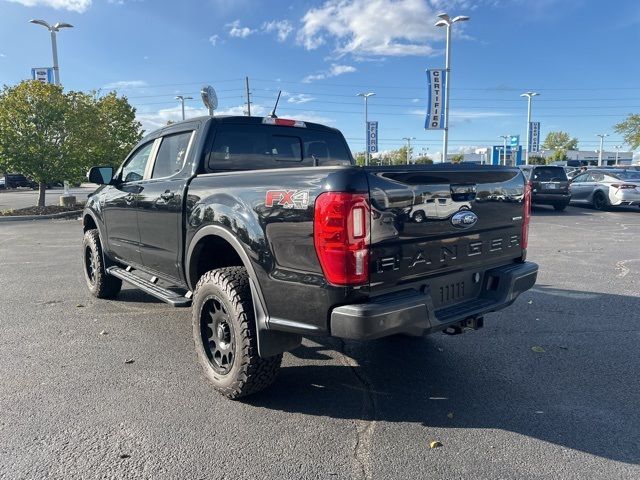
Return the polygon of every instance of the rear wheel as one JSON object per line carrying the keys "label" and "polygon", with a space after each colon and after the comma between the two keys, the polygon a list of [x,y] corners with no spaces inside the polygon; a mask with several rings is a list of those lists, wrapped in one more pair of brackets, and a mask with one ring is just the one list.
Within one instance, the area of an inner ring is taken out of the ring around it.
{"label": "rear wheel", "polygon": [[254,317],[248,274],[244,267],[227,267],[209,271],[203,275],[196,286],[193,298],[193,334],[197,355],[206,375],[218,392],[232,400],[255,393],[271,385],[278,373],[283,354],[265,358],[258,356],[256,323]]}
{"label": "rear wheel", "polygon": [[83,242],[83,256],[84,274],[87,286],[91,293],[98,298],[114,298],[121,291],[122,281],[114,276],[108,274],[105,270],[98,231],[95,229],[85,231]]}
{"label": "rear wheel", "polygon": [[417,211],[413,216],[413,220],[417,223],[421,223],[425,221],[426,217],[423,211]]}
{"label": "rear wheel", "polygon": [[605,195],[601,192],[597,192],[594,194],[593,201],[593,205],[596,210],[598,210],[602,211],[607,209],[608,205],[607,199],[606,199]]}

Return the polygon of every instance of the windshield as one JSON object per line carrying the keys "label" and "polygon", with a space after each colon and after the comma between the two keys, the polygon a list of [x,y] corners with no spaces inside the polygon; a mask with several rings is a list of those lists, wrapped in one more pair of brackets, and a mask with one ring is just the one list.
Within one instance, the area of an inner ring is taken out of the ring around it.
{"label": "windshield", "polygon": [[532,180],[537,181],[567,181],[567,177],[565,172],[563,168],[559,167],[539,167],[534,169],[533,174]]}
{"label": "windshield", "polygon": [[619,179],[624,180],[631,180],[640,181],[640,172],[636,171],[619,171],[621,172],[616,172],[612,175]]}

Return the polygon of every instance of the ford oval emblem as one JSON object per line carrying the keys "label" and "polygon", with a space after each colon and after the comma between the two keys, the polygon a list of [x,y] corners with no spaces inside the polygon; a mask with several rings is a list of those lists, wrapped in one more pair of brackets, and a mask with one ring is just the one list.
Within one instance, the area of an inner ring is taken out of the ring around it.
{"label": "ford oval emblem", "polygon": [[478,219],[476,214],[471,211],[466,210],[462,210],[454,214],[451,219],[451,222],[454,227],[466,229],[471,227],[477,223]]}

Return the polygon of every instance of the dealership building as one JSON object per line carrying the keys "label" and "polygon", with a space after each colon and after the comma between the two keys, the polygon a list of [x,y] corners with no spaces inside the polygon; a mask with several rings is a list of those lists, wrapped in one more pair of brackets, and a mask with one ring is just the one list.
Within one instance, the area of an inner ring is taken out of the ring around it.
{"label": "dealership building", "polygon": [[[489,147],[476,149],[473,153],[464,153],[464,161],[473,163],[498,165],[504,163],[504,147],[499,145]],[[580,166],[584,165],[593,166],[598,166],[598,152],[593,150],[570,150],[566,151],[567,158],[566,165],[571,166]],[[615,152],[603,151],[602,156],[602,166],[606,165],[611,166],[616,164],[616,154],[618,165],[632,165],[634,152],[630,151],[623,151]],[[521,145],[512,149],[509,145],[507,145],[506,156],[506,165],[520,165],[524,164],[525,158],[523,150]],[[553,155],[554,150],[539,150],[541,151],[529,153],[530,157],[540,157],[547,158]],[[449,154],[448,157],[452,157],[456,154]]]}

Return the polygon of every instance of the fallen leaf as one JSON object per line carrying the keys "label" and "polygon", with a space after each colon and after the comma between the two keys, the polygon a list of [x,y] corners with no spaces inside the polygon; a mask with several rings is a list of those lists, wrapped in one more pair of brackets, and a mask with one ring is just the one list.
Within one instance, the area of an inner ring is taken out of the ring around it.
{"label": "fallen leaf", "polygon": [[449,419],[453,419],[454,418],[454,414],[453,412],[449,412],[447,415],[447,416]]}
{"label": "fallen leaf", "polygon": [[540,353],[544,353],[545,351],[543,347],[539,346],[534,346],[531,348],[533,352]]}
{"label": "fallen leaf", "polygon": [[125,459],[130,458],[130,455],[126,454],[120,454],[119,457],[121,459]]}
{"label": "fallen leaf", "polygon": [[528,304],[532,304],[533,302],[534,301],[530,300],[529,299]]}
{"label": "fallen leaf", "polygon": [[443,446],[443,444],[441,442],[437,441],[432,441],[429,443],[429,447],[432,449],[438,448]]}
{"label": "fallen leaf", "polygon": [[562,345],[558,347],[561,349],[567,350],[569,348],[566,346],[562,346]]}
{"label": "fallen leaf", "polygon": [[107,335],[108,333],[107,331],[103,330],[98,334],[103,335]]}
{"label": "fallen leaf", "polygon": [[82,304],[77,304],[76,306],[77,308],[81,308],[85,306]]}
{"label": "fallen leaf", "polygon": [[134,363],[134,359],[127,359],[123,362],[126,364],[130,364]]}

